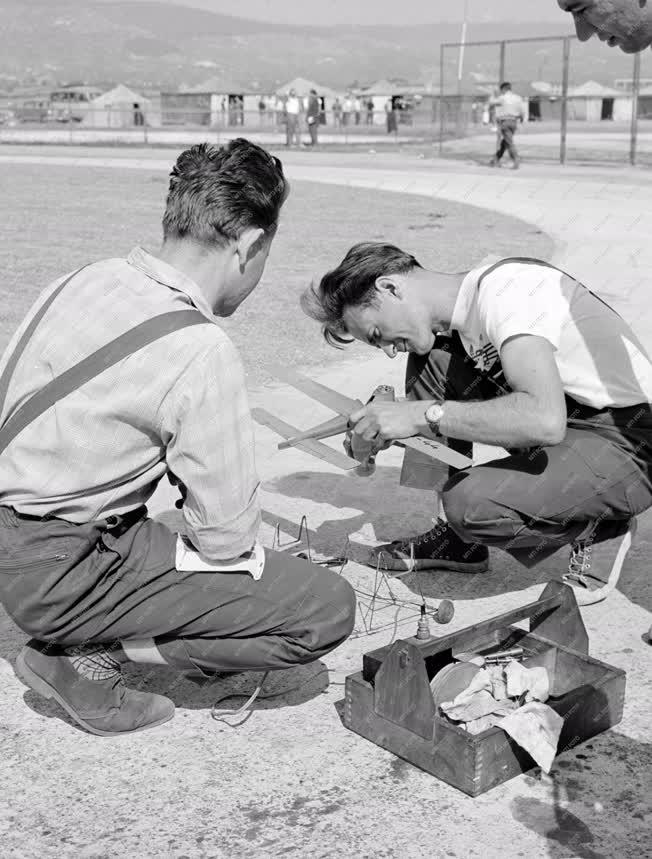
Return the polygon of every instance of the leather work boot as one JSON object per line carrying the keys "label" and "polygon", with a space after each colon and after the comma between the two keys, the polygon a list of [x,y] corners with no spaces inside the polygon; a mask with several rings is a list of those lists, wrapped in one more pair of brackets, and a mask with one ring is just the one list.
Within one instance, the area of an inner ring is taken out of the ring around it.
{"label": "leather work boot", "polygon": [[438,569],[475,574],[485,572],[489,569],[489,555],[487,547],[480,544],[469,544],[462,541],[443,519],[436,519],[434,528],[419,536],[395,541],[373,549],[367,562],[371,566],[389,570],[402,570],[406,571]]}
{"label": "leather work boot", "polygon": [[79,724],[88,731],[98,736],[113,736],[136,732],[162,724],[173,717],[175,708],[171,700],[161,695],[129,689],[125,686],[119,663],[111,655],[108,649],[101,645],[65,648],[32,639],[23,648],[16,660],[16,674],[28,686],[43,697],[55,700]]}
{"label": "leather work boot", "polygon": [[636,518],[628,520],[614,521],[606,521],[599,524],[591,539],[577,542],[572,545],[567,572],[564,576],[564,582],[573,588],[578,605],[583,606],[589,605],[602,601],[615,589],[622,571],[624,561],[631,545],[636,531]]}

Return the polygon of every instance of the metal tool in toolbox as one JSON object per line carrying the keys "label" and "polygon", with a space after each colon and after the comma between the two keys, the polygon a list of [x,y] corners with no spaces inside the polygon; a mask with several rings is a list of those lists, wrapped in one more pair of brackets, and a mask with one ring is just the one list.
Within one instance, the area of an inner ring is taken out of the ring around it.
{"label": "metal tool in toolbox", "polygon": [[[444,719],[434,701],[430,683],[446,666],[456,664],[454,654],[469,652],[487,657],[516,648],[523,649],[518,658],[525,668],[546,667],[550,680],[550,696],[546,702],[565,720],[557,748],[565,750],[611,728],[622,719],[626,672],[588,656],[588,637],[571,587],[555,581],[548,583],[536,601],[444,636],[428,639],[408,638],[364,654],[362,671],[348,676],[346,682],[344,723],[349,729],[474,797],[536,765],[531,757],[497,725],[477,734],[468,734],[463,728]],[[512,625],[529,618],[529,631]]]}
{"label": "metal tool in toolbox", "polygon": [[[322,443],[322,439],[345,433],[349,430],[349,415],[364,406],[360,400],[348,397],[315,381],[288,367],[273,365],[269,370],[280,380],[286,382],[320,403],[338,413],[337,417],[303,431],[284,422],[264,409],[258,408],[252,409],[252,415],[256,421],[282,435],[285,440],[278,445],[279,449],[295,447],[345,470],[357,469],[359,474],[368,475],[373,473],[373,454],[371,450],[361,469],[359,462]],[[430,438],[418,436],[393,441],[394,445],[413,450],[458,469],[472,466],[471,460],[440,442]],[[369,402],[373,400],[395,401],[394,389],[382,384],[376,388]]]}

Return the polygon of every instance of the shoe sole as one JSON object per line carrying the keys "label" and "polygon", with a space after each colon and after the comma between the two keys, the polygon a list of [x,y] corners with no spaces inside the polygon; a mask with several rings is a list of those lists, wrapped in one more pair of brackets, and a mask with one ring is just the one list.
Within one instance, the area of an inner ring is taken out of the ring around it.
{"label": "shoe sole", "polygon": [[33,671],[26,662],[22,650],[16,659],[15,671],[20,680],[27,686],[44,698],[53,699],[80,725],[87,731],[97,736],[110,737],[120,736],[124,734],[131,734],[161,725],[173,718],[174,712],[163,718],[134,729],[116,732],[104,731],[94,727],[79,716],[76,712],[57,691],[54,687]]}
{"label": "shoe sole", "polygon": [[[458,572],[472,574],[488,572],[490,567],[488,562],[466,563],[450,561],[438,561],[434,562],[429,560],[415,559],[413,566],[408,558],[404,560],[384,557],[380,569],[388,571],[392,571],[411,572],[412,570],[419,571],[431,571],[440,570]],[[378,567],[378,558],[367,561],[368,565],[375,568]]]}

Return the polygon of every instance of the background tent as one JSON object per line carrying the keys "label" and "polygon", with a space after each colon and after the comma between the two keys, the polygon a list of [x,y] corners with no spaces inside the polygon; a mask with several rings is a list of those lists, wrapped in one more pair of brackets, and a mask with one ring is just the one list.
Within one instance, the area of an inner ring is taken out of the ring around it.
{"label": "background tent", "polygon": [[[90,109],[83,120],[83,125],[88,126],[106,128],[124,128],[140,126],[146,123],[150,125],[157,124],[151,114],[152,102],[139,93],[122,84],[120,84],[91,101]],[[137,109],[134,105],[138,105]]]}

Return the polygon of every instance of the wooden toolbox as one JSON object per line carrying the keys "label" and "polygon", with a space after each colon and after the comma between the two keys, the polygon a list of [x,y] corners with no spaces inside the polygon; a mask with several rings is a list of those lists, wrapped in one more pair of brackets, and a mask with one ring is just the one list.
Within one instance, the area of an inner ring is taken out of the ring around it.
{"label": "wooden toolbox", "polygon": [[[434,675],[453,660],[454,652],[472,651],[485,655],[517,646],[524,648],[524,667],[546,666],[550,680],[550,697],[546,703],[564,718],[558,754],[616,725],[622,718],[626,677],[625,672],[588,656],[588,638],[572,589],[558,581],[548,583],[537,601],[442,637],[420,640],[409,638],[364,654],[362,671],[347,677],[345,696],[345,726],[471,796],[476,796],[499,784],[536,766],[534,760],[497,725],[474,736],[437,713],[429,683]],[[529,632],[511,625],[529,618]]]}

